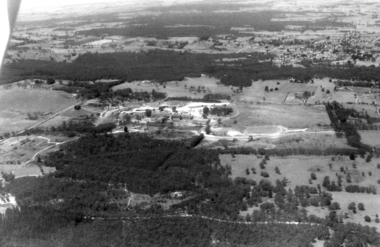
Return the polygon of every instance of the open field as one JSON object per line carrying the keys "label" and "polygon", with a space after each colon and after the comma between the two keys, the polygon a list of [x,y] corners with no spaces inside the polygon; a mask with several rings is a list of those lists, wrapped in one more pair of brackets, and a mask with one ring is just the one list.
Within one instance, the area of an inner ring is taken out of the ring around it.
{"label": "open field", "polygon": [[[373,158],[368,164],[363,158],[358,158],[354,161],[351,161],[347,156],[335,157],[335,161],[332,161],[331,156],[290,156],[285,158],[277,157],[270,157],[270,159],[265,166],[266,167],[263,171],[269,172],[270,176],[268,179],[274,183],[276,179],[281,179],[285,176],[290,182],[289,187],[305,185],[309,185],[310,173],[313,172],[317,175],[317,179],[313,181],[313,185],[322,184],[323,178],[326,176],[330,176],[330,181],[337,181],[336,172],[344,177],[347,176],[339,170],[342,167],[352,173],[353,181],[351,184],[357,184],[361,186],[368,186],[372,185],[376,187],[377,191],[380,192],[380,186],[377,182],[377,180],[380,176],[380,169],[375,168],[379,162],[380,164],[380,158]],[[259,158],[254,155],[238,155],[234,158],[230,155],[220,155],[221,163],[231,165],[232,171],[232,178],[239,177],[247,177],[258,181],[261,180],[259,163],[263,157]],[[252,168],[253,166],[256,170],[258,174],[252,174],[246,175],[245,170],[247,168]],[[280,168],[281,175],[275,173],[274,169],[276,166]],[[343,186],[350,185],[343,178]],[[354,162],[358,168],[354,169],[353,167]],[[330,163],[332,164],[332,169],[327,165]],[[363,171],[365,176],[361,175]],[[371,172],[371,177],[369,174]]]}
{"label": "open field", "polygon": [[[8,90],[0,90],[0,133],[15,131],[20,131],[37,123],[54,113],[64,109],[69,106],[75,104],[77,101],[71,97],[71,95],[63,92],[48,90],[39,90],[17,89],[10,89]],[[37,119],[33,120],[26,119],[28,113],[35,113],[38,112],[41,117]]]}
{"label": "open field", "polygon": [[2,134],[8,132],[15,132],[23,130],[28,127],[32,126],[38,123],[40,121],[36,120],[31,120],[25,119],[25,114],[22,114],[18,113],[8,110],[4,110],[0,111],[0,134]]}
{"label": "open field", "polygon": [[[46,136],[42,137],[34,135],[26,136],[13,137],[6,140],[0,142],[0,164],[21,164],[27,162],[33,162],[31,160],[36,153],[49,147],[53,145],[52,143],[48,143],[46,138],[50,139],[54,142],[61,142],[66,141],[71,139],[64,136]],[[48,150],[55,149],[53,148]]]}
{"label": "open field", "polygon": [[309,133],[313,131],[311,130],[310,132],[292,135],[286,136],[276,139],[272,140],[270,143],[274,145],[279,149],[286,148],[284,149],[295,148],[301,148],[318,149],[325,150],[329,148],[351,148],[347,143],[346,138],[337,138],[335,133],[323,133],[325,132],[319,133]]}
{"label": "open field", "polygon": [[37,90],[15,89],[9,90],[0,90],[0,100],[1,110],[8,109],[16,109],[22,112],[31,112],[35,111],[52,112],[56,112],[76,103],[75,99],[71,97],[71,95],[64,92],[59,91],[47,90]]}
{"label": "open field", "polygon": [[[249,102],[254,101],[252,102],[258,101],[262,102],[263,101],[272,103],[276,103],[280,104],[284,102],[286,97],[287,97],[288,93],[297,93],[301,96],[305,90],[311,93],[315,92],[317,86],[310,84],[291,83],[287,80],[269,80],[263,81],[253,81],[251,87],[244,88],[243,92],[237,95],[238,100],[243,101]],[[265,92],[265,87],[268,87],[269,92]]]}
{"label": "open field", "polygon": [[380,131],[376,130],[367,130],[363,131],[359,131],[359,133],[361,137],[361,141],[365,144],[376,147],[380,147]]}
{"label": "open field", "polygon": [[42,166],[40,167],[34,164],[26,164],[28,165],[22,164],[24,165],[0,165],[0,172],[10,173],[14,174],[16,178],[20,177],[31,176],[39,176],[50,173],[55,171],[55,167],[48,167]]}
{"label": "open field", "polygon": [[[319,125],[330,125],[330,121],[324,106],[313,106],[289,105],[269,105],[259,104],[261,105],[253,104],[238,104],[236,107],[240,113],[236,119],[225,121],[224,124],[232,127],[240,131],[244,131],[248,127],[258,125],[281,125],[290,128],[307,128]],[[238,122],[234,125],[235,120]]]}
{"label": "open field", "polygon": [[68,109],[62,112],[62,113],[59,115],[63,117],[76,118],[80,116],[84,116],[84,115],[88,116],[92,114],[96,114],[93,112],[91,112],[85,109],[82,109],[76,110],[73,108],[69,109]]}
{"label": "open field", "polygon": [[[377,102],[379,97],[374,94],[370,94],[358,93],[354,91],[348,92],[344,91],[336,91],[331,94],[331,101],[336,101],[340,103],[354,102],[352,103],[359,102],[371,104],[373,101]],[[355,96],[355,93],[359,98],[358,100]],[[367,91],[369,90],[367,89],[366,89]]]}

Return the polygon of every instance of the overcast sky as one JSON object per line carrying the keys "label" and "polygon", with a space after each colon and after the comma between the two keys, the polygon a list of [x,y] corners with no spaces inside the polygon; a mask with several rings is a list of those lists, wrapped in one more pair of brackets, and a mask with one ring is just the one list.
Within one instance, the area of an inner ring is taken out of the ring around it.
{"label": "overcast sky", "polygon": [[33,9],[40,8],[44,6],[50,7],[57,6],[71,5],[80,4],[100,3],[104,2],[106,3],[119,2],[124,2],[129,4],[147,2],[153,3],[151,2],[162,3],[181,3],[185,2],[194,1],[195,0],[22,0],[20,11],[20,12],[24,12],[28,10],[29,9]]}
{"label": "overcast sky", "polygon": [[[108,2],[112,2],[121,1],[119,0],[22,0],[20,11],[27,10],[31,8],[37,8],[45,6],[62,6],[67,5],[84,4],[95,3]],[[133,3],[139,0],[125,0],[125,2],[129,2]]]}

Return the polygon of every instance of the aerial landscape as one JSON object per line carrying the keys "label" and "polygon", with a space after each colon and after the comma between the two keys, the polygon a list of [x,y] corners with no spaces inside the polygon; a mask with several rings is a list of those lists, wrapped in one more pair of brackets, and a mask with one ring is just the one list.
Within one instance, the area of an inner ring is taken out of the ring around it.
{"label": "aerial landscape", "polygon": [[373,1],[307,0],[245,0],[237,1],[191,0],[101,1],[79,0],[52,4],[22,3],[2,61],[0,73],[0,246],[18,247],[95,246],[204,246],[301,247],[380,246],[380,2]]}

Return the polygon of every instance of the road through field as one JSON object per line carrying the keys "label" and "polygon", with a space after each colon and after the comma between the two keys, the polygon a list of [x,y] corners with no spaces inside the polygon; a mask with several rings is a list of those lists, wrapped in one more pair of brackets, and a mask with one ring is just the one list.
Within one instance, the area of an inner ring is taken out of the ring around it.
{"label": "road through field", "polygon": [[48,138],[41,136],[37,136],[37,138],[40,138],[46,140],[48,144],[54,144],[52,145],[47,147],[41,150],[34,154],[32,158],[23,164],[25,165],[33,161],[34,161],[34,160],[37,156],[38,155],[46,150],[47,150],[53,147],[69,142],[79,139],[79,138],[74,139],[62,142],[52,142],[50,138]]}

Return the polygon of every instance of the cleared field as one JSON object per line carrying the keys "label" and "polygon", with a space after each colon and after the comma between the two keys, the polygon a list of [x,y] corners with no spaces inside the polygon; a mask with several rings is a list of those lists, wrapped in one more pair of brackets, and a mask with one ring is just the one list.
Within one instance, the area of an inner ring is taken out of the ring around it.
{"label": "cleared field", "polygon": [[0,165],[0,172],[11,173],[13,173],[16,177],[16,178],[20,177],[31,176],[39,176],[43,175],[41,169],[42,169],[45,174],[47,174],[55,171],[55,168],[51,167],[49,167],[41,166],[41,168],[36,165],[32,164],[27,164],[29,165]]}
{"label": "cleared field", "polygon": [[[243,131],[248,127],[258,125],[279,125],[291,128],[307,128],[319,125],[330,125],[330,121],[324,106],[312,106],[290,105],[267,105],[245,104],[240,104],[236,107],[240,113],[237,118],[232,120],[228,120],[224,122],[226,125],[230,125],[234,128]],[[234,124],[235,119],[238,123]]]}
{"label": "cleared field", "polygon": [[321,133],[305,133],[294,135],[285,136],[277,139],[272,140],[272,144],[276,146],[276,148],[282,149],[283,148],[289,149],[290,148],[301,148],[318,149],[325,150],[331,148],[352,148],[347,143],[346,138],[337,138],[335,133],[327,133],[323,132]]}
{"label": "cleared field", "polygon": [[[342,103],[352,102],[354,103],[358,100],[355,98],[355,94],[358,94],[358,93],[354,91],[350,92],[346,92],[338,91],[332,93],[331,101],[336,101]],[[370,104],[374,101],[377,102],[377,98],[379,97],[374,94],[359,94],[359,99],[358,101],[361,102]]]}
{"label": "cleared field", "polygon": [[[263,81],[254,81],[251,87],[244,88],[242,93],[236,96],[241,101],[248,101],[246,102],[254,101],[258,101],[262,102],[262,101],[274,103],[283,103],[287,97],[288,93],[295,93],[302,94],[305,90],[311,93],[316,91],[318,86],[311,84],[291,83],[287,80],[271,80]],[[265,87],[268,87],[269,92],[265,92]]]}
{"label": "cleared field", "polygon": [[28,127],[32,126],[37,123],[38,123],[38,121],[25,119],[25,114],[22,114],[14,112],[7,110],[2,110],[4,111],[0,111],[0,134],[8,132],[10,133],[14,131],[16,132],[19,131],[23,130]]}
{"label": "cleared field", "polygon": [[84,109],[76,110],[73,108],[71,109],[69,109],[61,113],[60,116],[74,118],[85,115],[87,115],[96,114],[93,112],[91,112]]}
{"label": "cleared field", "polygon": [[15,88],[17,89],[0,90],[0,133],[15,131],[20,131],[37,123],[44,119],[32,120],[25,119],[28,113],[37,112],[50,113],[54,113],[64,109],[70,105],[74,105],[77,101],[71,97],[71,95],[60,91],[44,90],[35,90],[21,89]]}
{"label": "cleared field", "polygon": [[9,90],[0,90],[0,102],[1,110],[8,109],[10,108],[25,112],[39,111],[48,112],[56,112],[76,103],[77,101],[68,94],[64,92],[49,90],[37,90],[15,89],[11,89]]}
{"label": "cleared field", "polygon": [[[354,161],[345,156],[335,157],[335,161],[331,161],[332,156],[290,156],[282,158],[283,157],[270,157],[270,159],[265,166],[266,168],[262,170],[259,166],[262,157],[257,157],[254,155],[235,155],[235,159],[230,155],[219,155],[222,165],[228,164],[231,165],[232,171],[232,178],[241,177],[246,177],[258,181],[264,178],[260,176],[260,171],[264,171],[268,172],[270,176],[268,179],[274,183],[276,179],[281,179],[285,176],[290,182],[289,187],[294,187],[298,185],[309,185],[310,173],[313,172],[317,175],[317,179],[313,181],[313,185],[322,184],[324,176],[330,176],[330,181],[337,181],[336,174],[340,174],[345,178],[346,175],[340,171],[340,168],[348,169],[353,175],[352,184],[357,184],[361,186],[374,186],[380,194],[380,186],[377,182],[377,180],[380,176],[380,169],[376,169],[377,163],[380,163],[380,158],[373,159],[368,164],[363,158],[358,158]],[[256,170],[257,174],[246,174],[246,168],[252,168],[253,166]],[[276,174],[274,170],[276,166],[280,169],[281,175]],[[343,178],[343,186],[349,185]],[[355,170],[353,167],[352,163],[355,163],[357,167]],[[328,167],[331,162],[332,168]],[[363,171],[365,176],[362,176]],[[371,172],[371,177],[369,174]]]}
{"label": "cleared field", "polygon": [[[259,164],[263,157],[252,155],[238,155],[234,158],[230,155],[220,155],[221,163],[222,165],[229,164],[232,170],[231,178],[242,177],[250,178],[257,181],[257,182],[264,178],[260,174],[261,171],[265,171],[269,173],[270,177],[266,178],[273,183],[275,183],[276,179],[283,179],[285,176],[290,182],[289,187],[293,188],[298,185],[309,185],[310,172],[315,172],[317,176],[317,180],[313,182],[315,187],[318,183],[322,185],[323,177],[331,173],[327,165],[331,160],[327,157],[292,156],[284,158],[276,157],[271,157],[265,166],[265,169],[260,169]],[[246,174],[246,168],[251,169],[253,166],[256,170],[256,174]],[[282,175],[276,174],[274,170],[277,165]],[[318,167],[320,171],[317,171]]]}
{"label": "cleared field", "polygon": [[361,140],[363,143],[371,146],[380,147],[380,131],[376,130],[368,130],[364,131],[359,131],[360,137],[361,135]]}

